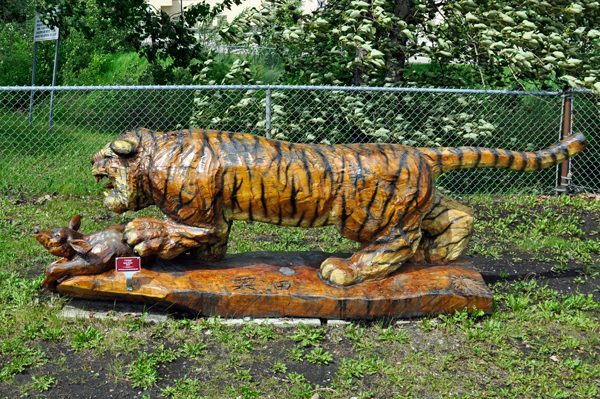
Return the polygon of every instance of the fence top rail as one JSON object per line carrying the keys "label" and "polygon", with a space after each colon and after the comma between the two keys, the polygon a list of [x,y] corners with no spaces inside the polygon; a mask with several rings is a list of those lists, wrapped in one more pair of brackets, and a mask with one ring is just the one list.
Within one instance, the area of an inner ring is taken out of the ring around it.
{"label": "fence top rail", "polygon": [[[404,87],[374,87],[352,86],[319,86],[297,85],[136,85],[131,86],[0,86],[0,92],[5,91],[27,92],[30,91],[109,91],[162,90],[271,90],[294,90],[317,91],[336,91],[359,92],[391,92],[424,93],[469,94],[512,95],[553,96],[559,96],[563,94],[563,91],[526,91],[504,90],[466,89],[446,88],[426,88]],[[575,93],[591,93],[591,90],[576,90]]]}

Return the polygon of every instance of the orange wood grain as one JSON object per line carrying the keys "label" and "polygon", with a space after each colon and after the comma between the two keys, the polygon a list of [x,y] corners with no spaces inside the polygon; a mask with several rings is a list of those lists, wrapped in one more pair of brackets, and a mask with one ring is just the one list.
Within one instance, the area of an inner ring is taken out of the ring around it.
{"label": "orange wood grain", "polygon": [[220,260],[225,255],[232,222],[236,220],[262,222],[285,226],[308,227],[335,226],[342,237],[362,243],[362,247],[348,259],[325,258],[320,267],[323,280],[338,286],[348,286],[385,278],[410,260],[441,264],[455,260],[466,249],[473,230],[473,216],[471,210],[451,199],[435,188],[435,180],[441,173],[455,169],[498,168],[530,173],[557,164],[583,150],[587,141],[583,134],[575,134],[543,151],[526,152],[470,147],[442,148],[420,148],[388,144],[347,144],[325,145],[285,142],[247,134],[205,129],[157,132],[139,128],[119,136],[92,157],[92,172],[98,181],[107,178],[105,205],[114,212],[135,211],[155,204],[166,219],[138,218],[127,224],[123,233],[125,242],[142,256],[157,256],[169,260],[187,252],[202,260]]}
{"label": "orange wood grain", "polygon": [[133,277],[134,292],[127,292],[125,276],[112,270],[103,274],[72,277],[58,285],[58,292],[79,298],[119,300],[174,306],[201,315],[231,317],[310,317],[330,319],[369,319],[381,317],[409,317],[445,313],[475,307],[489,313],[493,312],[493,297],[480,275],[468,263],[459,261],[449,265],[406,264],[400,271],[385,279],[348,287],[334,287],[320,280],[318,266],[329,254],[317,252],[299,253],[255,253],[231,255],[219,262],[204,262],[196,260],[170,261],[160,259],[144,268]]}

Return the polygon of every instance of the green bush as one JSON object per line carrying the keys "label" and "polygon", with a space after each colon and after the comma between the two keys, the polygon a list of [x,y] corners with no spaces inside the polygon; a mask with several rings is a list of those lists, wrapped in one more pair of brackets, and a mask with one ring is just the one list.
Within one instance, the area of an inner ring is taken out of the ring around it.
{"label": "green bush", "polygon": [[29,27],[33,32],[33,27],[28,24],[25,26],[18,24],[9,23],[0,26],[0,47],[2,50],[0,53],[0,86],[21,86],[30,84],[31,80],[32,56],[33,47],[31,43],[31,35],[27,35],[25,31]]}

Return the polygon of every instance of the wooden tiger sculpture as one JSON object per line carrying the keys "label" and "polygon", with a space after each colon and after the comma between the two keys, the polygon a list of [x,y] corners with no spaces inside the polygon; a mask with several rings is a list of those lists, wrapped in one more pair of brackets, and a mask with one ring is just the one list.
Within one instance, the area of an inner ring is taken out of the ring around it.
{"label": "wooden tiger sculpture", "polygon": [[157,255],[168,260],[185,252],[201,259],[220,260],[225,254],[231,225],[234,220],[257,221],[285,226],[314,227],[334,225],[342,236],[361,243],[363,247],[348,259],[330,258],[323,262],[320,269],[321,278],[331,284],[343,286],[384,278],[408,260],[442,264],[456,259],[466,248],[473,230],[473,210],[449,198],[435,188],[435,179],[448,170],[472,168],[497,168],[531,172],[556,165],[584,149],[587,139],[581,134],[575,134],[548,149],[537,152],[521,152],[470,147],[444,148],[416,148],[400,145],[378,144],[326,145],[296,144],[244,134],[210,130],[188,130],[172,132],[154,132],[142,128],[126,133],[107,145],[93,157],[93,173],[98,181],[105,176],[111,181],[104,187],[114,189],[106,194],[105,205],[114,212],[135,211],[154,204],[166,215],[166,219],[139,218],[126,225],[123,238],[142,256]]}

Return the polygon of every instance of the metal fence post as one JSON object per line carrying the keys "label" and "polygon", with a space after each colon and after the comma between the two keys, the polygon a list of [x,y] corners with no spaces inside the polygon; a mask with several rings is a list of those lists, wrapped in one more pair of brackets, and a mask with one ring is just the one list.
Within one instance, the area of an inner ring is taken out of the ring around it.
{"label": "metal fence post", "polygon": [[[33,57],[32,76],[32,86],[35,86],[35,77],[36,67],[37,51],[38,43],[36,40],[34,43]],[[35,90],[34,92],[32,89],[30,98],[29,119],[29,125],[31,126],[33,122],[33,112],[34,102]]]}
{"label": "metal fence post", "polygon": [[[566,90],[563,95],[563,115],[562,138],[564,138],[571,135],[572,131],[572,116],[573,94],[572,90]],[[560,181],[555,190],[560,194],[565,193],[570,185],[571,175],[570,167],[571,165],[571,160],[565,160],[560,166]]]}
{"label": "metal fence post", "polygon": [[[56,81],[58,61],[60,38],[57,38],[55,46],[55,55],[53,73],[52,83],[52,87],[56,87]],[[55,96],[55,92],[56,91],[52,90],[51,95],[49,121],[48,125],[50,133],[52,131],[53,125],[54,106]]]}
{"label": "metal fence post", "polygon": [[271,89],[269,86],[266,90],[266,136],[267,138],[271,138]]}

